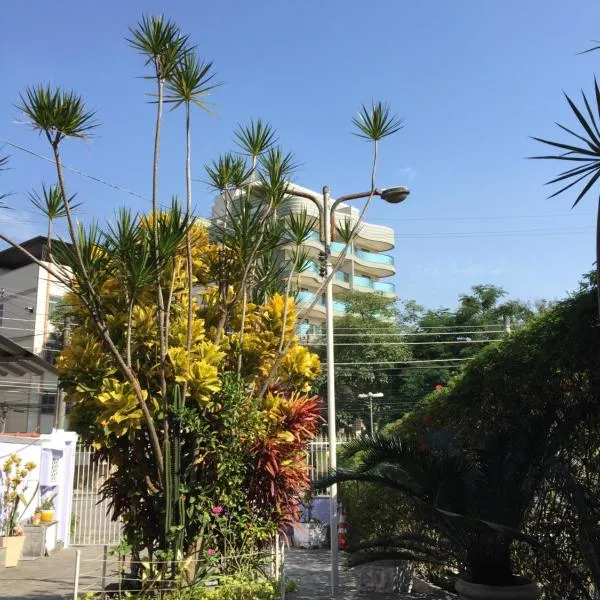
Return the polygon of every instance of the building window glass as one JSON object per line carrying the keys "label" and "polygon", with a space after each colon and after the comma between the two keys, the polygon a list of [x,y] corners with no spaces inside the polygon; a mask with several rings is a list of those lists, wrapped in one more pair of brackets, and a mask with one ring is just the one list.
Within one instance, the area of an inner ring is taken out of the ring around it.
{"label": "building window glass", "polygon": [[56,392],[43,392],[41,398],[41,414],[47,415],[55,413],[56,399]]}

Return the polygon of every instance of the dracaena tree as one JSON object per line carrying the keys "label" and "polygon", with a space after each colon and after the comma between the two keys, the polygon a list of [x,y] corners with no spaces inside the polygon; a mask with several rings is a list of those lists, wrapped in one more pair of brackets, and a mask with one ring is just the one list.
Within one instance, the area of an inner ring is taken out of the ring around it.
{"label": "dracaena tree", "polygon": [[[300,248],[314,225],[305,215],[285,217],[284,211],[296,163],[294,156],[278,147],[274,128],[258,119],[234,133],[241,153],[223,155],[206,169],[210,185],[224,198],[224,208],[207,231],[192,215],[191,140],[191,109],[194,104],[206,109],[206,94],[214,88],[212,64],[198,60],[188,38],[176,24],[162,16],[145,16],[130,32],[128,43],[144,57],[156,109],[152,169],[152,200],[147,215],[119,209],[108,222],[83,224],[76,222],[74,196],[68,194],[61,159],[62,141],[91,137],[99,123],[78,93],[48,86],[29,87],[21,97],[20,110],[33,129],[47,139],[55,159],[57,184],[31,195],[31,201],[47,216],[49,238],[55,218],[66,218],[69,237],[52,245],[47,261],[37,259],[3,233],[0,238],[20,249],[67,288],[74,324],[71,340],[58,361],[61,383],[72,406],[72,426],[103,455],[109,456],[115,467],[103,489],[115,516],[124,519],[126,539],[136,555],[161,556],[160,576],[196,578],[205,562],[206,547],[230,551],[257,549],[295,514],[296,500],[309,483],[302,449],[316,432],[319,410],[310,388],[319,371],[318,357],[297,343],[293,280],[305,268],[306,257]],[[183,208],[175,197],[167,208],[159,204],[159,163],[164,104],[185,108],[186,204]],[[256,533],[222,531],[210,517],[213,506],[224,506],[231,521],[256,523]],[[378,128],[376,143],[389,128]],[[225,559],[219,568],[230,570]]]}

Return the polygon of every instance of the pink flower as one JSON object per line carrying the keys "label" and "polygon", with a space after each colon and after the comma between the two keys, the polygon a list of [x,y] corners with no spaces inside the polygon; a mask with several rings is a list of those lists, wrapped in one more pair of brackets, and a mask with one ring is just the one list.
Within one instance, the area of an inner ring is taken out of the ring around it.
{"label": "pink flower", "polygon": [[224,509],[223,508],[221,505],[217,505],[212,508],[213,515],[214,514],[218,515],[222,513]]}
{"label": "pink flower", "polygon": [[212,556],[216,554],[216,550],[211,548],[210,547],[207,551],[207,554],[210,556]]}

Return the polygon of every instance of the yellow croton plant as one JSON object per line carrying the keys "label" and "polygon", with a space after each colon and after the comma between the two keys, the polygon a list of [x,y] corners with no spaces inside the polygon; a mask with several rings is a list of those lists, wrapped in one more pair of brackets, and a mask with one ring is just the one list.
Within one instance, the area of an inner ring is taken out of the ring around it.
{"label": "yellow croton plant", "polygon": [[[171,286],[172,291],[168,314],[168,343],[166,376],[169,384],[186,384],[186,403],[195,403],[203,411],[215,412],[220,410],[218,399],[222,373],[236,371],[240,349],[242,353],[242,375],[250,394],[257,393],[277,362],[283,329],[283,356],[279,361],[273,383],[282,388],[307,394],[320,369],[318,356],[298,344],[295,332],[296,312],[294,300],[276,293],[263,304],[248,303],[245,313],[244,335],[240,343],[241,302],[232,305],[228,328],[217,344],[215,340],[215,317],[220,296],[211,280],[221,247],[210,243],[205,228],[195,224],[193,231],[193,255],[194,296],[191,350],[187,351],[188,312],[187,273],[185,246],[179,249],[170,270],[163,272],[164,286]],[[75,294],[67,297],[77,320],[69,341],[58,360],[57,365],[71,411],[71,418],[78,430],[87,429],[96,444],[101,437],[134,436],[143,425],[143,414],[133,388],[103,343],[95,326]],[[151,289],[138,292],[138,301],[131,307],[131,365],[140,383],[149,409],[156,420],[161,421],[161,385],[158,368],[160,347],[156,316],[156,301]],[[102,288],[100,299],[111,336],[122,354],[126,354],[128,319],[127,297],[123,286],[116,276],[109,279]],[[265,418],[271,407],[265,405]],[[235,290],[233,281],[230,297]]]}

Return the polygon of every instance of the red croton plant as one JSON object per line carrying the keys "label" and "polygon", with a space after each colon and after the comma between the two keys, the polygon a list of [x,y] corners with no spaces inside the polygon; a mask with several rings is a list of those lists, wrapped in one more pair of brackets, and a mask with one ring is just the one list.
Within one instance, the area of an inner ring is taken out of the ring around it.
{"label": "red croton plant", "polygon": [[299,519],[299,499],[309,488],[311,484],[309,467],[306,460],[306,446],[315,437],[321,417],[320,399],[316,396],[310,397],[294,392],[283,395],[269,395],[268,399],[272,404],[269,413],[270,418],[266,434],[254,448],[254,460],[250,473],[248,485],[250,499],[257,510],[269,519],[279,523],[281,530]]}

